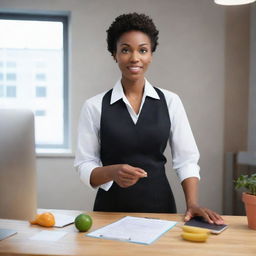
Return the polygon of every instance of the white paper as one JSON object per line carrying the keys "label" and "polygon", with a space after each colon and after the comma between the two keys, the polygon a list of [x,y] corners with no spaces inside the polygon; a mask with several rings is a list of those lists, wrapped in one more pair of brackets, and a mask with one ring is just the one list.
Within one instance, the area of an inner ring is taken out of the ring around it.
{"label": "white paper", "polygon": [[53,213],[53,214],[55,218],[55,223],[54,227],[63,227],[70,224],[74,223],[74,219],[75,217],[70,216],[62,214],[57,213]]}
{"label": "white paper", "polygon": [[31,240],[48,241],[56,241],[63,237],[63,236],[67,234],[67,232],[61,231],[40,231],[40,232],[30,238]]}
{"label": "white paper", "polygon": [[89,233],[88,236],[116,240],[132,242],[136,243],[149,244],[156,240],[158,238],[164,233],[176,225],[177,222],[157,219],[143,218],[126,216],[118,221]]}
{"label": "white paper", "polygon": [[55,223],[54,227],[63,227],[70,224],[74,223],[74,221],[75,217],[63,214],[62,214],[55,212],[52,210],[43,211],[39,210],[38,213],[49,212],[50,212],[54,215],[55,219]]}

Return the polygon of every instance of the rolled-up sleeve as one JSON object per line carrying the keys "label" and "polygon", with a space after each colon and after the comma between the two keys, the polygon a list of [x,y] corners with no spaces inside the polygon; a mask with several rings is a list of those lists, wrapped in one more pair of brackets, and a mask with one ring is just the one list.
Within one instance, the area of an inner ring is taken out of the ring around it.
{"label": "rolled-up sleeve", "polygon": [[183,105],[179,97],[174,93],[174,98],[171,105],[169,110],[171,122],[171,129],[169,142],[171,147],[173,168],[175,169],[178,177],[181,183],[185,179],[191,177],[196,177],[200,180],[200,176],[199,174],[200,168],[198,164],[199,159],[200,155],[192,132],[185,110]]}
{"label": "rolled-up sleeve", "polygon": [[[81,112],[78,127],[78,134],[76,155],[74,163],[74,166],[78,172],[81,180],[87,186],[92,189],[96,189],[99,187],[92,187],[90,183],[90,177],[93,169],[103,166],[100,159],[100,146],[99,131],[99,127],[97,127],[96,123],[99,123],[100,117],[100,113],[94,112],[96,113],[92,113],[94,109],[90,105],[88,101],[86,101],[83,106]],[[100,186],[102,188],[107,191],[111,186],[113,182],[111,181]]]}

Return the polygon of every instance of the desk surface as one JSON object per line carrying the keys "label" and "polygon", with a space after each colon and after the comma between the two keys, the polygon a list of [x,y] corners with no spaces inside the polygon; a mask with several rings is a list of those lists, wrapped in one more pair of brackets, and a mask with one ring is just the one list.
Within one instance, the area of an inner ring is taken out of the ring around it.
{"label": "desk surface", "polygon": [[[17,234],[4,240],[0,241],[0,255],[15,255],[19,254],[32,255],[72,255],[115,256],[135,256],[166,255],[183,256],[187,255],[222,256],[241,256],[256,256],[256,231],[252,230],[247,227],[247,220],[245,216],[223,216],[225,221],[230,227],[219,235],[211,235],[206,243],[195,243],[182,240],[181,235],[181,229],[177,226],[167,232],[151,245],[143,245],[125,242],[93,238],[85,236],[85,233],[78,233],[74,225],[70,225],[63,228],[45,228],[30,224],[24,221],[17,221],[0,219],[0,227],[18,230]],[[93,219],[93,225],[90,231],[94,230],[111,223],[125,216],[152,217],[168,220],[177,221],[182,224],[182,215],[174,214],[128,213],[130,214],[120,213],[92,212],[87,212]],[[36,241],[28,239],[42,230],[55,230],[68,232],[65,236],[56,242]],[[81,212],[64,210],[59,212],[61,213],[76,216]]]}

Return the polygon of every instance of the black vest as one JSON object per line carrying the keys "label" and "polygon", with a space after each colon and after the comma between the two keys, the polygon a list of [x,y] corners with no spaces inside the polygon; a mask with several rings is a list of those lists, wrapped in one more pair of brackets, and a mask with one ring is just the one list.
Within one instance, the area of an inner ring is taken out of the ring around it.
{"label": "black vest", "polygon": [[174,198],[165,173],[165,167],[166,159],[163,154],[170,134],[170,121],[167,104],[164,95],[159,89],[155,88],[161,100],[152,98],[147,96],[136,124],[133,122],[125,104],[122,99],[110,105],[112,90],[108,91],[103,97],[100,129],[101,147],[100,155],[103,166],[117,164],[127,164],[144,169],[148,175],[146,178],[142,178],[133,186],[126,188],[122,188],[114,182],[108,191],[99,188],[95,201],[94,208],[95,211],[137,212],[176,213],[176,208]]}

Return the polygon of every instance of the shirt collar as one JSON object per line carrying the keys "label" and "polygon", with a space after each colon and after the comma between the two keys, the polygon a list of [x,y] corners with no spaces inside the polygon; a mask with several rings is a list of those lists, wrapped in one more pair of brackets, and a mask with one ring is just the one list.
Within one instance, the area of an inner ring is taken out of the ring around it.
{"label": "shirt collar", "polygon": [[[112,92],[110,104],[112,104],[121,99],[126,100],[126,96],[125,96],[121,82],[121,79],[119,79],[116,83],[114,87]],[[142,96],[144,97],[148,96],[155,99],[160,99],[158,94],[152,85],[145,79],[144,95]]]}

